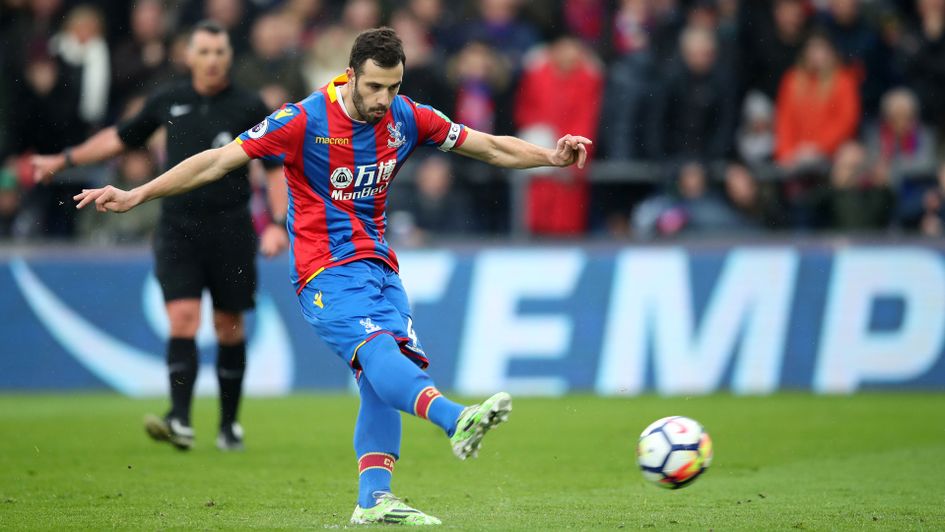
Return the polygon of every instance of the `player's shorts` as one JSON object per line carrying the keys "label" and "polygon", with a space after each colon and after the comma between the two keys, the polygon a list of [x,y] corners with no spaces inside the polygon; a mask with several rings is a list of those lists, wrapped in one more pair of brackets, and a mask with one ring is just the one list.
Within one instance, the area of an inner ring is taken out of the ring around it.
{"label": "player's shorts", "polygon": [[429,362],[412,327],[412,319],[407,297],[398,274],[386,264],[378,260],[360,260],[329,268],[321,272],[305,286],[299,296],[303,317],[314,327],[321,338],[355,371],[360,369],[356,353],[361,346],[381,334],[388,334],[396,340],[402,353],[422,368],[426,368]]}
{"label": "player's shorts", "polygon": [[196,219],[163,216],[154,237],[155,273],[163,292],[165,301],[200,298],[205,288],[209,290],[214,309],[229,312],[240,312],[254,308],[257,279],[256,260],[258,241],[249,213],[240,211]]}

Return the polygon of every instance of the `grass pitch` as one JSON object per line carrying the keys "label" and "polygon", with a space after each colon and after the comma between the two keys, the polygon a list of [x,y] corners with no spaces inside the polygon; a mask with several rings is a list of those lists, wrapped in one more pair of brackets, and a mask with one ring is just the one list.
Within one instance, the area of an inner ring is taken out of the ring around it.
{"label": "grass pitch", "polygon": [[[945,394],[900,394],[821,397],[788,394],[768,397],[629,398],[611,399],[577,396],[554,399],[515,399],[511,421],[486,437],[479,459],[461,463],[453,457],[445,438],[431,424],[405,418],[402,457],[395,472],[394,492],[456,529],[680,529],[945,530]],[[145,412],[163,412],[165,401],[129,399],[112,395],[47,396],[9,395],[0,398],[0,529],[313,529],[345,527],[356,500],[356,464],[351,445],[357,399],[346,396],[303,396],[246,400],[242,415],[248,451],[241,454],[222,454],[215,449],[216,402],[202,398],[196,405],[197,448],[186,454],[146,439],[140,420]],[[713,467],[691,487],[671,492],[646,484],[636,469],[634,451],[637,435],[652,420],[677,413],[702,421],[714,439],[716,453]]]}

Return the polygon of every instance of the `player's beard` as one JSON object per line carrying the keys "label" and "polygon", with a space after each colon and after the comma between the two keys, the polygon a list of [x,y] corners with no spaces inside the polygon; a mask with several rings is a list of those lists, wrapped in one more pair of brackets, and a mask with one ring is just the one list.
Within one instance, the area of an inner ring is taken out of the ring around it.
{"label": "player's beard", "polygon": [[373,115],[373,112],[380,111],[388,111],[384,106],[378,106],[371,109],[366,108],[364,101],[360,93],[360,92],[356,82],[352,94],[352,99],[356,110],[364,121],[371,124],[376,124],[384,117],[384,113],[379,116]]}

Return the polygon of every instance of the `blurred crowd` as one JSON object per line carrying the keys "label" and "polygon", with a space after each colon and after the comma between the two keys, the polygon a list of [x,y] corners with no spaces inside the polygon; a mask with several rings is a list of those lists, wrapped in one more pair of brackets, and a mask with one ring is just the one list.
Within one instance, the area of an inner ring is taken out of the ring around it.
{"label": "blurred crowd", "polygon": [[[0,0],[0,227],[0,240],[82,239],[103,243],[146,241],[159,211],[151,207],[127,218],[75,212],[70,196],[84,186],[109,182],[128,188],[152,178],[162,167],[163,140],[158,134],[145,150],[131,152],[108,165],[70,169],[51,183],[33,183],[28,156],[59,152],[139,109],[147,93],[164,82],[186,78],[187,29],[202,18],[214,19],[230,32],[235,53],[232,77],[236,84],[257,90],[269,108],[302,99],[346,68],[350,46],[360,30],[390,24],[403,39],[407,61],[402,93],[439,109],[457,121],[484,132],[514,135],[549,146],[563,133],[581,134],[596,141],[589,167],[508,172],[458,157],[418,153],[391,194],[391,238],[419,244],[434,236],[506,234],[518,227],[533,235],[657,238],[679,235],[889,231],[935,236],[945,231],[945,166],[941,166],[945,120],[945,0],[363,0]],[[253,200],[254,214],[265,219],[265,201]],[[265,179],[254,172],[257,194]],[[606,180],[595,171],[607,166]]]}

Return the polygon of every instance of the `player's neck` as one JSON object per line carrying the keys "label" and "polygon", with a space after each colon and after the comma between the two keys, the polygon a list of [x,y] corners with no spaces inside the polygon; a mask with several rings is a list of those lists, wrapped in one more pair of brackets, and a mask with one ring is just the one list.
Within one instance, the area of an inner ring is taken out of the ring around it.
{"label": "player's neck", "polygon": [[352,85],[350,82],[341,86],[338,90],[342,104],[349,118],[363,123],[365,120],[356,109],[353,100]]}
{"label": "player's neck", "polygon": [[192,85],[196,93],[202,96],[213,96],[221,92],[229,86],[229,79],[225,78],[221,81],[217,83],[207,82],[199,80],[196,78],[192,78]]}

